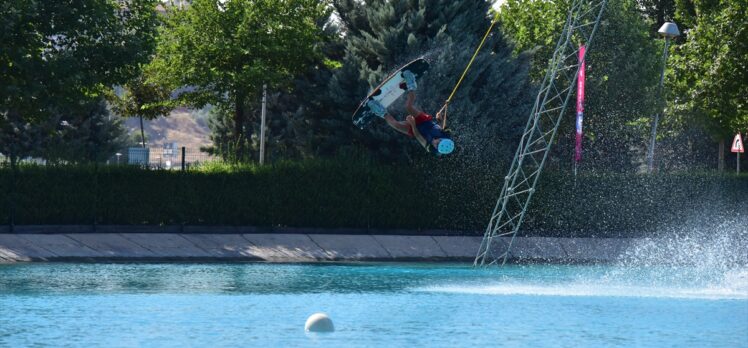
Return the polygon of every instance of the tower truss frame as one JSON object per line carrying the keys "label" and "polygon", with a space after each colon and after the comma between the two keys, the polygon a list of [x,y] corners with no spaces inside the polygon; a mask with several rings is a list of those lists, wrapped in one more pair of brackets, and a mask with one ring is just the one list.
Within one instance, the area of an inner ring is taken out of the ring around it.
{"label": "tower truss frame", "polygon": [[588,54],[608,0],[574,0],[569,10],[567,18],[536,99],[508,173],[505,177],[503,187],[490,219],[473,266],[505,265],[509,257],[512,245],[524,219],[558,129],[576,85],[581,63],[585,59],[578,60],[579,42],[587,46],[584,55]]}

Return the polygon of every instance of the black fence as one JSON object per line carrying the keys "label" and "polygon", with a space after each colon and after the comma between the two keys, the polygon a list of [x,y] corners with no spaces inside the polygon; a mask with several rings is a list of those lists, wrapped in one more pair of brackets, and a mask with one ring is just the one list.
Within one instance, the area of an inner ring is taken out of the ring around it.
{"label": "black fence", "polygon": [[198,149],[182,147],[150,146],[152,147],[131,147],[118,152],[107,160],[105,164],[112,165],[131,165],[156,169],[176,169],[183,170],[191,166],[219,160],[221,158],[202,151]]}
{"label": "black fence", "polygon": [[[128,165],[154,169],[179,170],[187,169],[193,166],[220,160],[220,157],[204,152],[199,149],[182,147],[148,146],[150,147],[132,147],[123,149],[118,151],[101,164],[110,165],[119,165],[124,166]],[[47,159],[39,157],[26,157],[17,159],[19,163],[23,163],[41,165],[46,165],[50,163]],[[0,152],[0,164],[9,164],[10,158]]]}

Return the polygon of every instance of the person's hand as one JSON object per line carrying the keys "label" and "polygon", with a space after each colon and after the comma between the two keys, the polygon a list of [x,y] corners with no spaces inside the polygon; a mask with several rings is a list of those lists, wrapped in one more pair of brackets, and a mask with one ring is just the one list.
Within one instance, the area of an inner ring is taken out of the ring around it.
{"label": "person's hand", "polygon": [[438,121],[441,121],[443,118],[445,109],[443,108],[437,112],[435,116]]}
{"label": "person's hand", "polygon": [[408,115],[406,118],[406,122],[412,126],[415,126],[415,119],[412,115]]}

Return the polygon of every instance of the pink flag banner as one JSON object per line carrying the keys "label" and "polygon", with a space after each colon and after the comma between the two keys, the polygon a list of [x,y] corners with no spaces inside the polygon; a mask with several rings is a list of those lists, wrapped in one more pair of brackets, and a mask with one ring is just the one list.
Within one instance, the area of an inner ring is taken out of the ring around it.
{"label": "pink flag banner", "polygon": [[584,103],[585,93],[585,75],[586,65],[584,59],[586,48],[583,44],[579,49],[578,58],[581,63],[581,65],[578,76],[577,87],[576,118],[576,135],[575,158],[575,162],[578,163],[582,160],[583,120]]}

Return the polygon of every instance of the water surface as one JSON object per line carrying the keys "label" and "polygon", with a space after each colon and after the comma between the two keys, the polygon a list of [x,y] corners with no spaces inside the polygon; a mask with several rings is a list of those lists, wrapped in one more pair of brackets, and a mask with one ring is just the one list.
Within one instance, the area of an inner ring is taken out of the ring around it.
{"label": "water surface", "polygon": [[[553,346],[744,347],[748,344],[748,271],[740,267],[723,272],[695,275],[689,267],[551,266],[547,265],[513,266],[500,269],[477,269],[461,264],[325,264],[321,265],[233,264],[32,264],[0,265],[0,346],[120,346],[229,346],[409,347],[414,346],[445,347],[479,345],[525,347]],[[302,329],[307,316],[320,310],[333,317],[337,331],[331,334],[307,334]]]}

